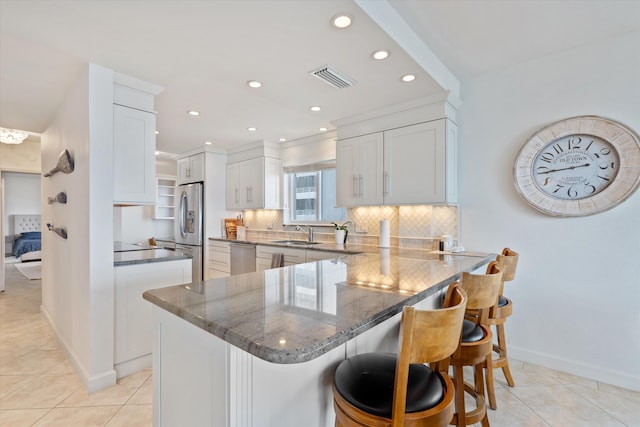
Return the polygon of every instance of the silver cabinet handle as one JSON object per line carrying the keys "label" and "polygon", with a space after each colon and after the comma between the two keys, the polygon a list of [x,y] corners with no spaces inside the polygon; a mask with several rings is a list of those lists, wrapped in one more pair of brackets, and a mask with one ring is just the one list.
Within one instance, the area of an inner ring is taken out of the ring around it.
{"label": "silver cabinet handle", "polygon": [[237,204],[239,200],[238,199],[238,189],[236,186],[235,191],[235,201]]}
{"label": "silver cabinet handle", "polygon": [[355,198],[354,199],[358,197],[357,186],[357,178],[354,174],[352,177],[353,198]]}
{"label": "silver cabinet handle", "polygon": [[359,197],[363,198],[363,179],[362,175],[359,175],[358,180],[358,186],[359,192],[358,190],[359,196]]}
{"label": "silver cabinet handle", "polygon": [[388,196],[389,194],[389,181],[388,183],[389,176],[388,172],[385,171],[383,174],[383,194],[384,196]]}

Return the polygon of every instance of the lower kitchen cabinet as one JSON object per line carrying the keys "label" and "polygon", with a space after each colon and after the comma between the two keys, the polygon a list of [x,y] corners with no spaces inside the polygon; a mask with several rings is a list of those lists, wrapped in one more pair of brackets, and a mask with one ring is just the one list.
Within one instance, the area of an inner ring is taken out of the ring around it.
{"label": "lower kitchen cabinet", "polygon": [[306,262],[318,261],[328,259],[335,259],[342,255],[341,253],[325,251],[315,250],[306,250]]}
{"label": "lower kitchen cabinet", "polygon": [[188,283],[192,282],[192,259],[181,259],[177,260],[115,266],[115,292],[114,365],[118,379],[151,367],[152,335],[152,305],[143,299],[142,294],[148,290]]}
{"label": "lower kitchen cabinet", "polygon": [[228,242],[209,240],[208,273],[209,273],[208,278],[212,279],[230,276],[230,243]]}
{"label": "lower kitchen cabinet", "polygon": [[256,271],[263,271],[271,268],[271,261],[273,253],[282,253],[284,256],[284,266],[302,263],[306,261],[306,249],[297,249],[282,247],[257,245],[256,250]]}

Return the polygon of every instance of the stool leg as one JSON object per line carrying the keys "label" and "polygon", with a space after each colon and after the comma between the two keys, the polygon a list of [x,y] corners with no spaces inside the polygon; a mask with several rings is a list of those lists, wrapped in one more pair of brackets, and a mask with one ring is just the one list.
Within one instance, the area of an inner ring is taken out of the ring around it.
{"label": "stool leg", "polygon": [[490,353],[487,357],[485,364],[486,373],[485,375],[487,390],[487,395],[489,403],[489,407],[494,410],[497,409],[497,405],[495,396],[495,392],[493,371],[492,354]]}
{"label": "stool leg", "polygon": [[463,366],[454,366],[454,373],[455,395],[455,403],[457,423],[456,425],[459,427],[465,427],[466,423],[465,402],[464,403],[465,393],[463,371]]}
{"label": "stool leg", "polygon": [[508,362],[507,353],[507,349],[505,333],[504,328],[504,323],[496,325],[498,338],[498,345],[500,349],[499,355],[502,360],[502,364],[501,362],[503,372],[509,386],[514,388],[515,383],[511,374]]}
{"label": "stool leg", "polygon": [[[483,367],[485,362],[474,366],[474,376],[475,390],[478,395],[483,396],[481,403],[484,405],[484,395],[485,397],[484,388],[484,382],[485,380],[483,374]],[[481,422],[482,427],[490,427],[488,416],[484,408],[484,415],[480,422]],[[492,356],[489,355],[488,358]]]}

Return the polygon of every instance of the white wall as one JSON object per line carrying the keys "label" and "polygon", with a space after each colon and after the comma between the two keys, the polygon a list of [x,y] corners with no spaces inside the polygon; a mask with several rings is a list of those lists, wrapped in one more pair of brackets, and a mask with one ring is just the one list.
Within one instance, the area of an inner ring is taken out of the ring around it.
{"label": "white wall", "polygon": [[512,357],[640,391],[640,332],[640,191],[612,210],[588,217],[574,218],[554,218],[537,212],[522,201],[513,185],[512,170],[514,159],[520,148],[535,131],[555,121],[578,115],[597,115],[613,118],[640,132],[640,31],[602,43],[571,50],[478,78],[465,85],[460,113],[460,136],[459,157],[462,242],[469,249],[498,252],[507,245],[521,254],[516,280],[506,285],[505,294],[514,301],[514,313],[506,325],[508,345]]}
{"label": "white wall", "polygon": [[7,235],[12,232],[12,224],[8,223],[11,215],[19,215],[23,214],[34,215],[41,214],[40,196],[41,190],[40,186],[41,182],[41,174],[3,172],[5,183],[5,212],[4,225]]}
{"label": "white wall", "polygon": [[[70,174],[59,173],[43,180],[43,221],[66,229],[68,236],[67,241],[50,232],[43,233],[43,250],[42,311],[66,353],[90,392],[115,383],[116,374],[113,368],[114,307],[113,258],[113,71],[91,64],[84,70],[60,107],[58,114],[42,136],[42,170],[49,170],[57,161],[59,153],[65,148],[70,150],[75,162],[75,170]],[[65,190],[69,199],[66,205],[46,204],[44,195],[57,193]]]}

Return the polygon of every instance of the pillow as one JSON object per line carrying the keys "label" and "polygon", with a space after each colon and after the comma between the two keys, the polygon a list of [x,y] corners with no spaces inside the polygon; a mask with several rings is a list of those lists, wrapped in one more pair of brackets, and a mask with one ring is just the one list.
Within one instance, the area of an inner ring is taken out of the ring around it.
{"label": "pillow", "polygon": [[21,237],[26,240],[37,240],[41,239],[41,233],[40,231],[34,232],[25,232],[21,233]]}

